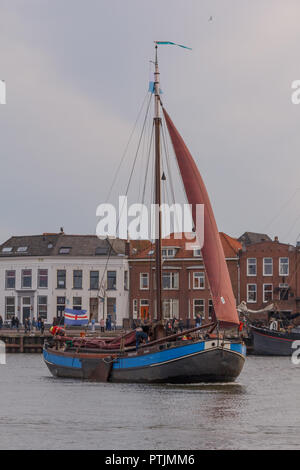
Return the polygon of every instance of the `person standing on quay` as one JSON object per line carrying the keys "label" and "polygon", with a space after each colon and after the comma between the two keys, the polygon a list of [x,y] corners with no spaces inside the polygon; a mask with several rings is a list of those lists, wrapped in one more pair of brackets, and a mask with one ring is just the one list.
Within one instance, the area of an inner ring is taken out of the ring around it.
{"label": "person standing on quay", "polygon": [[40,322],[40,327],[41,333],[42,335],[44,334],[45,324],[44,326],[44,321],[41,317]]}

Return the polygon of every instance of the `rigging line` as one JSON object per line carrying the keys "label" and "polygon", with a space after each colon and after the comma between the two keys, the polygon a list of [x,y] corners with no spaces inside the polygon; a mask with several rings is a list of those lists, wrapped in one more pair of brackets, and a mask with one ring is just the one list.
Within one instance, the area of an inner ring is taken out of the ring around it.
{"label": "rigging line", "polygon": [[[138,146],[133,163],[130,175],[125,194],[125,196],[127,196],[131,181],[134,171],[139,151],[142,138],[144,131],[147,118],[149,111],[152,98],[152,94],[151,93],[147,108],[146,113],[143,124],[141,134],[139,139]],[[103,273],[100,284],[99,283],[99,288],[98,293],[102,287],[102,286],[107,269],[108,263],[110,259],[115,239],[111,242],[107,239],[108,243],[109,243],[110,247],[108,255]],[[124,201],[120,212],[119,215],[116,228],[116,232],[118,232],[119,225],[122,214],[124,209],[124,205],[125,201]]]}
{"label": "rigging line", "polygon": [[133,136],[139,119],[143,109],[149,92],[147,90],[147,92],[144,98],[137,117],[130,135],[126,145],[122,156],[118,166],[115,174],[110,188],[105,203],[109,200],[111,193],[116,181],[120,170],[128,150],[132,137]]}
{"label": "rigging line", "polygon": [[152,146],[153,138],[154,123],[153,121],[152,127],[150,139],[149,143],[149,147],[147,161],[146,169],[145,173],[143,189],[142,198],[142,204],[144,204],[145,200],[145,196],[147,179],[149,167]]}
{"label": "rigging line", "polygon": [[[163,119],[162,133],[164,149],[165,149],[166,160],[166,164],[168,175],[168,176],[170,183],[170,188],[172,196],[173,202],[175,205],[176,201],[175,194],[172,175],[171,170],[170,159],[169,154],[169,150],[167,142],[167,134],[165,126],[166,126],[165,120]],[[179,223],[176,211],[175,210],[175,215],[176,219],[177,227],[179,227]],[[184,190],[184,194],[186,198],[186,194]],[[177,168],[179,172],[178,164]]]}
{"label": "rigging line", "polygon": [[[150,145],[151,143],[150,139],[152,138],[152,131],[154,130],[151,130],[151,135],[150,132],[151,123],[153,128],[154,125],[154,122],[149,117],[147,125],[148,126],[144,133],[145,135],[143,142],[143,148],[142,155],[144,155],[145,151],[145,147],[148,156],[149,143]],[[141,177],[140,181],[139,190],[138,201],[140,201],[141,189],[144,181]],[[142,175],[143,162],[144,164],[142,157],[141,160],[141,168],[140,172]],[[149,156],[146,157],[149,158]],[[147,165],[149,164],[148,162]],[[144,195],[144,190],[143,193]],[[148,139],[148,143],[147,141]]]}
{"label": "rigging line", "polygon": [[299,214],[290,227],[288,231],[283,237],[284,239],[289,236],[296,224],[299,220],[300,218],[300,214]]}
{"label": "rigging line", "polygon": [[264,229],[265,230],[277,219],[279,215],[281,215],[282,210],[286,207],[300,189],[300,188],[297,188],[293,193],[291,197],[286,201],[284,203],[279,209],[277,213],[275,215],[266,225]]}

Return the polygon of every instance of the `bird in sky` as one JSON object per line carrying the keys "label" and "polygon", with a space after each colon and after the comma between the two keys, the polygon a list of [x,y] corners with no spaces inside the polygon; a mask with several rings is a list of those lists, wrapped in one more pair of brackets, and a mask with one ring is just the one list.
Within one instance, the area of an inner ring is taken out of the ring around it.
{"label": "bird in sky", "polygon": [[211,15],[209,18],[209,21],[212,21],[213,17]]}

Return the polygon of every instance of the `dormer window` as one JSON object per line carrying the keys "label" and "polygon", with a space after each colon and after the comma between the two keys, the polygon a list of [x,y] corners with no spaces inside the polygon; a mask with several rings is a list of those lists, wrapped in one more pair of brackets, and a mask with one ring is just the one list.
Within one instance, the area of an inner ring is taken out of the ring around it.
{"label": "dormer window", "polygon": [[21,253],[26,252],[27,252],[28,247],[26,246],[21,246],[23,247],[18,247],[17,250],[17,252]]}
{"label": "dormer window", "polygon": [[98,255],[107,255],[108,253],[108,247],[106,246],[102,247],[96,247],[95,254]]}
{"label": "dormer window", "polygon": [[8,253],[12,252],[12,247],[5,247],[3,248],[2,249],[3,254],[4,253]]}
{"label": "dormer window", "polygon": [[162,249],[162,256],[165,258],[170,258],[174,257],[176,253],[176,249],[172,248],[170,249]]}
{"label": "dormer window", "polygon": [[69,254],[71,250],[71,247],[61,247],[59,250],[59,254]]}

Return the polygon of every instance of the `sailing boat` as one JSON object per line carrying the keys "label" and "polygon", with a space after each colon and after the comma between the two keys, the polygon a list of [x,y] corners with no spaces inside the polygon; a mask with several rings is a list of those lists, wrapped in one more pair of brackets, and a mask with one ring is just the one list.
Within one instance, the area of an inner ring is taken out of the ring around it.
{"label": "sailing boat", "polygon": [[155,242],[156,312],[158,321],[153,325],[154,341],[136,347],[136,332],[132,331],[121,337],[112,339],[96,338],[69,338],[62,336],[55,337],[53,342],[45,345],[43,353],[45,362],[54,376],[86,379],[98,381],[144,383],[186,383],[209,382],[230,382],[235,380],[241,372],[245,361],[246,349],[244,344],[237,334],[234,339],[226,339],[226,330],[239,327],[239,319],[230,279],[219,234],[207,191],[198,169],[188,149],[160,100],[159,73],[157,54],[157,47],[160,42],[155,43],[155,69],[154,78],[155,112],[154,120],[155,136],[155,202],[160,208],[161,202],[161,162],[160,158],[161,108],[163,113],[175,154],[188,201],[192,208],[192,215],[197,235],[196,216],[196,204],[204,204],[204,244],[202,248],[202,256],[209,282],[215,315],[215,321],[200,327],[193,328],[174,335],[164,337],[162,295],[161,215],[159,210],[157,217],[159,235]]}

